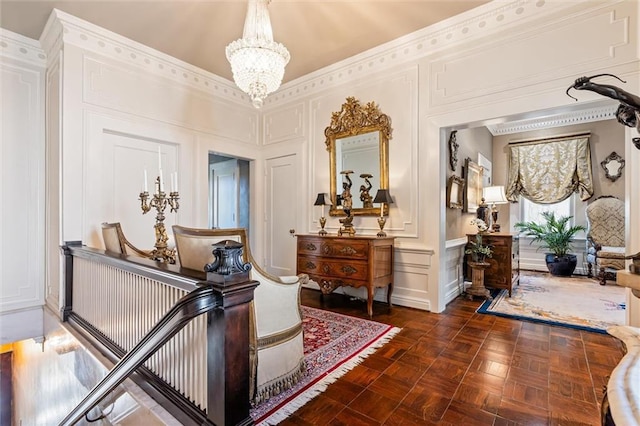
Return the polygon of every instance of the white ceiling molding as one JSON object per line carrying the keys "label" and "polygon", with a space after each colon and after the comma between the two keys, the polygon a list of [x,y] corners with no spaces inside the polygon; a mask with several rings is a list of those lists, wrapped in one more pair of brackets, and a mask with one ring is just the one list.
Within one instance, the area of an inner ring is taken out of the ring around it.
{"label": "white ceiling molding", "polygon": [[491,2],[386,43],[288,82],[284,84],[265,101],[265,106],[291,101],[291,99],[325,90],[336,85],[349,83],[371,77],[371,73],[384,71],[411,62],[415,62],[427,56],[434,54],[471,39],[480,40],[505,30],[550,16],[566,13],[573,6],[572,2],[551,2],[543,0],[514,0],[505,2]]}
{"label": "white ceiling molding", "polygon": [[246,94],[239,90],[233,82],[144,45],[54,8],[41,37],[44,45],[52,44],[48,41],[62,38],[64,44],[70,44],[91,52],[143,69],[149,73],[173,80],[201,91],[243,104],[250,105]]}
{"label": "white ceiling molding", "polygon": [[46,66],[46,56],[44,50],[40,48],[40,44],[36,41],[10,31],[0,28],[0,56],[7,58],[12,58],[16,60],[29,63],[41,67]]}
{"label": "white ceiling molding", "polygon": [[571,125],[613,119],[617,118],[615,114],[619,104],[611,104],[609,105],[601,106],[565,112],[549,116],[513,121],[486,126],[492,135],[496,136],[530,131],[547,128],[551,128]]}

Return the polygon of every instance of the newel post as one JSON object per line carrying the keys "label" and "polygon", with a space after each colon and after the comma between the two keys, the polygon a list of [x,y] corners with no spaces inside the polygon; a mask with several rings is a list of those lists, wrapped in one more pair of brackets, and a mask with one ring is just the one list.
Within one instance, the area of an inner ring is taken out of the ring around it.
{"label": "newel post", "polygon": [[63,274],[64,272],[64,286],[63,290],[64,298],[64,302],[60,312],[60,316],[63,322],[67,321],[69,315],[72,310],[73,306],[72,293],[73,295],[73,257],[71,248],[83,246],[81,241],[67,241],[60,249],[64,257]]}
{"label": "newel post", "polygon": [[207,340],[208,404],[207,417],[217,426],[252,425],[253,421],[249,414],[250,404],[250,311],[255,289],[259,283],[249,279],[250,264],[242,261],[242,244],[228,240],[213,245],[214,262],[205,266],[207,281],[203,285],[210,285],[222,300],[222,308],[214,310],[208,314]]}

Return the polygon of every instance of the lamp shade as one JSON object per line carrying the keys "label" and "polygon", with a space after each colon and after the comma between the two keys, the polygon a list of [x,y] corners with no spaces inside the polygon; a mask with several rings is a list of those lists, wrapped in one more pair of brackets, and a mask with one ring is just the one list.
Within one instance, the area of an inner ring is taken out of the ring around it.
{"label": "lamp shade", "polygon": [[393,200],[390,194],[388,189],[379,189],[377,192],[373,201],[373,203],[384,203],[389,204],[393,203]]}
{"label": "lamp shade", "polygon": [[497,186],[490,186],[483,189],[483,197],[486,204],[504,204],[508,203],[504,190],[504,186],[499,185]]}
{"label": "lamp shade", "polygon": [[318,193],[317,197],[314,203],[315,206],[324,205],[330,205],[332,204],[328,195],[329,194],[323,193]]}

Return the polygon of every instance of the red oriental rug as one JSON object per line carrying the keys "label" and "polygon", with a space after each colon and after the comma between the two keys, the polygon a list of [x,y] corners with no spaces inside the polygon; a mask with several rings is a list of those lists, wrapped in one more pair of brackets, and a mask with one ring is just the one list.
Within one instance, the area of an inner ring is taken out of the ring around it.
{"label": "red oriental rug", "polygon": [[328,386],[357,365],[391,339],[400,329],[389,325],[318,309],[303,306],[304,353],[307,371],[300,381],[292,388],[251,409],[251,416],[257,425],[273,425],[282,421],[310,400],[324,391]]}

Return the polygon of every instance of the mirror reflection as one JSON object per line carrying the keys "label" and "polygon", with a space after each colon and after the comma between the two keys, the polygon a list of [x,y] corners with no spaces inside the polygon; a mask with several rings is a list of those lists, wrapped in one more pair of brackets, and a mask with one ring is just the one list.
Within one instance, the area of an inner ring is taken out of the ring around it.
{"label": "mirror reflection", "polygon": [[372,200],[380,186],[379,149],[379,132],[370,132],[368,133],[342,138],[336,140],[336,176],[337,182],[341,182],[345,181],[345,176],[341,172],[351,170],[352,172],[349,177],[353,184],[351,189],[352,195],[355,198],[352,204],[353,208],[374,208]]}
{"label": "mirror reflection", "polygon": [[[388,142],[391,137],[390,118],[381,112],[375,102],[370,102],[363,106],[354,97],[348,97],[341,110],[333,113],[330,126],[325,129],[326,143],[330,156],[330,195],[333,205],[328,213],[332,216],[346,215],[341,202],[342,195],[345,191],[345,184],[349,189],[348,193],[352,215],[380,215],[380,207],[374,205],[372,200],[379,189],[388,189]],[[385,210],[389,208],[385,205]]]}

